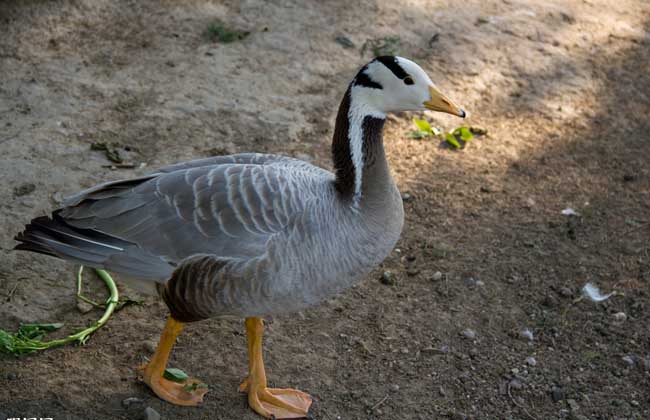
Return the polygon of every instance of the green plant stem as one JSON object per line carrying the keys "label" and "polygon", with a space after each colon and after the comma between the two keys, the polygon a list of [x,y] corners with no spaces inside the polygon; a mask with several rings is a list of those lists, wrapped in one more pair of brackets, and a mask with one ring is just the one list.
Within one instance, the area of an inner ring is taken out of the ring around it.
{"label": "green plant stem", "polygon": [[81,294],[82,286],[82,277],[84,266],[80,266],[77,276],[77,292],[76,294],[77,298],[97,308],[105,308],[105,305],[100,304],[88,298]]}
{"label": "green plant stem", "polygon": [[[106,285],[110,293],[110,295],[106,302],[106,308],[102,317],[92,325],[76,333],[61,339],[51,341],[42,343],[47,348],[53,347],[77,341],[83,345],[88,340],[89,336],[106,323],[112,314],[119,301],[119,293],[115,283],[111,277],[105,270],[95,269],[96,272]],[[82,270],[80,268],[79,275],[80,279]]]}
{"label": "green plant stem", "polygon": [[[17,334],[13,336],[2,331],[3,335],[1,338],[12,340],[10,352],[16,354],[27,353],[76,342],[83,344],[87,341],[91,334],[103,326],[109,319],[118,304],[119,298],[118,290],[114,281],[108,273],[103,270],[95,269],[96,273],[104,282],[110,294],[105,305],[105,311],[102,317],[90,326],[64,338],[44,342],[39,339],[32,339],[21,337]],[[82,266],[78,273],[78,297],[80,294],[80,287],[83,268]]]}

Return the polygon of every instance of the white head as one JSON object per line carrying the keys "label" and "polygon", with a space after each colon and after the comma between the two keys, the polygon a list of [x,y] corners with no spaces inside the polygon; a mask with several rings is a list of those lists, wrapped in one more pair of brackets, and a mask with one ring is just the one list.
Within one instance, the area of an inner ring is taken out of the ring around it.
{"label": "white head", "polygon": [[402,57],[382,56],[376,58],[361,69],[352,83],[352,96],[357,105],[361,105],[368,108],[368,111],[382,113],[405,111],[415,111],[428,109],[453,114],[464,118],[467,114],[438,90],[423,69],[415,63]]}

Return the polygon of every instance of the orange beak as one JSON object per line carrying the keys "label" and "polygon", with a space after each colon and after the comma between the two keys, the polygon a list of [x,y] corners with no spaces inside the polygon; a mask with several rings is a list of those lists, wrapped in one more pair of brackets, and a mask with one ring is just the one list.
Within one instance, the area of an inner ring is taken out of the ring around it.
{"label": "orange beak", "polygon": [[429,91],[431,99],[423,103],[424,106],[429,109],[435,111],[447,113],[458,116],[462,118],[466,117],[466,112],[455,104],[435,87],[431,85],[429,87]]}

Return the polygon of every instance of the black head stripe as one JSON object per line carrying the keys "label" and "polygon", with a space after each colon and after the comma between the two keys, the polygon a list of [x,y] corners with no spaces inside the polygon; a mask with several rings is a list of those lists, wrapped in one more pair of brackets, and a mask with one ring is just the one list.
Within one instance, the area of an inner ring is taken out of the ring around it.
{"label": "black head stripe", "polygon": [[375,61],[378,61],[385,65],[397,78],[402,79],[406,78],[409,75],[405,71],[399,64],[395,56],[380,56],[375,59]]}
{"label": "black head stripe", "polygon": [[374,81],[366,74],[367,66],[366,64],[359,72],[355,78],[353,84],[355,86],[361,86],[369,88],[379,89],[383,89],[382,85]]}

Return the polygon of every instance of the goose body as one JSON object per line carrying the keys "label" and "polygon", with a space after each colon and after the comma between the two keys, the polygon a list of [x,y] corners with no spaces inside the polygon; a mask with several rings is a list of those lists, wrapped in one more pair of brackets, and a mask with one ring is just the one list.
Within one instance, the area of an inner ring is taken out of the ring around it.
{"label": "goose body", "polygon": [[[249,340],[254,341],[261,324],[258,316],[298,310],[321,301],[360,280],[389,254],[399,237],[404,217],[401,197],[390,172],[384,151],[382,133],[387,111],[428,108],[465,116],[463,112],[436,90],[428,77],[416,63],[398,57],[379,57],[361,69],[348,88],[339,107],[332,146],[334,173],[300,160],[277,155],[251,153],[216,157],[172,165],[140,178],[106,183],[72,195],[52,216],[34,219],[16,239],[21,243],[16,248],[47,254],[126,275],[150,290],[159,293],[168,305],[172,316],[165,331],[174,331],[178,322],[187,322],[225,315],[246,316]],[[172,402],[180,403],[178,394],[159,384],[156,357],[145,379],[158,395]],[[302,393],[288,396],[297,410],[279,413],[293,419],[309,407],[310,399]],[[249,402],[258,413],[269,417],[279,415],[252,400],[249,392]],[[245,384],[248,390],[260,375],[251,355],[251,372]]]}

